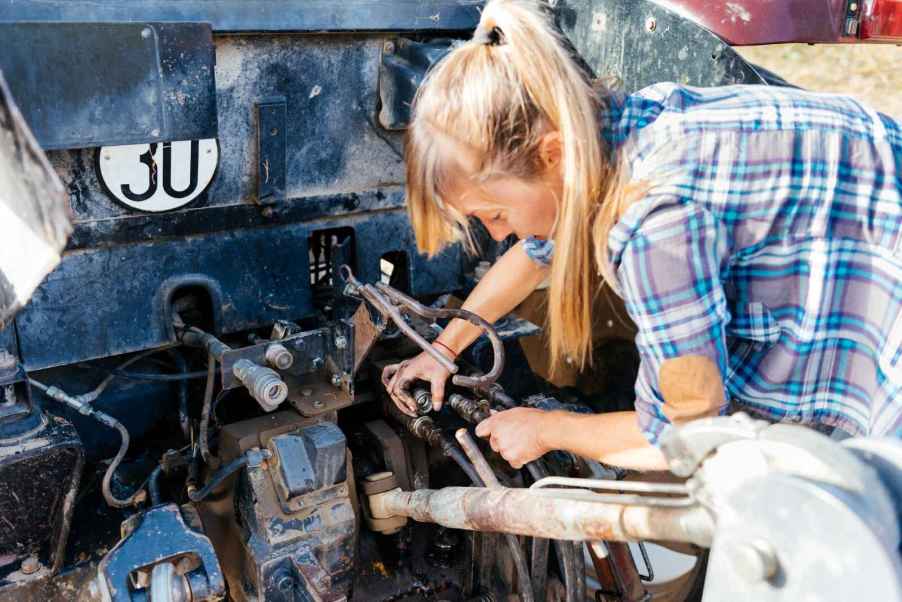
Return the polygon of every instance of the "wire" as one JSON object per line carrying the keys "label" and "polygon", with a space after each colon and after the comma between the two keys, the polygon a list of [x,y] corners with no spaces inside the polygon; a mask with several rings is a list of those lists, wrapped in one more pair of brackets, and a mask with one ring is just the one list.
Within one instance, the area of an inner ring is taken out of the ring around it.
{"label": "wire", "polygon": [[[114,376],[130,380],[168,382],[198,379],[206,377],[207,371],[188,372],[176,374],[145,373],[143,372],[131,372],[115,369],[107,371]],[[103,368],[91,367],[103,370]]]}
{"label": "wire", "polygon": [[200,425],[199,442],[201,454],[204,461],[208,466],[214,466],[214,462],[216,461],[209,449],[208,434],[215,380],[216,364],[216,358],[212,353],[208,353],[208,368],[206,374],[207,379],[205,389]]}
{"label": "wire", "polygon": [[88,404],[76,398],[69,395],[55,386],[48,386],[29,377],[30,384],[42,391],[49,397],[61,402],[82,414],[90,417],[105,425],[118,431],[121,438],[120,448],[104,474],[102,482],[102,493],[105,500],[110,506],[118,508],[125,508],[133,506],[145,499],[143,484],[130,496],[124,499],[117,498],[112,492],[111,487],[112,477],[127,453],[130,441],[130,437],[128,431],[123,424],[111,416],[95,409]]}

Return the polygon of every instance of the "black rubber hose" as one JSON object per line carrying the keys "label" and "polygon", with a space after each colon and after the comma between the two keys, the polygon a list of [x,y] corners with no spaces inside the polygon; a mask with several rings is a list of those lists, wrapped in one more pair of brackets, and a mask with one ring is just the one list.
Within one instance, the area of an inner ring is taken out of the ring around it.
{"label": "black rubber hose", "polygon": [[180,381],[204,378],[208,374],[204,371],[192,372],[187,372],[176,374],[148,373],[114,369],[110,370],[100,369],[121,378],[132,380],[168,382]]}
{"label": "black rubber hose", "polygon": [[249,461],[245,453],[224,466],[214,473],[209,482],[202,488],[198,490],[188,489],[188,497],[193,502],[199,502],[203,500],[217,487],[222,484],[223,481],[236,472],[247,465]]}
{"label": "black rubber hose", "polygon": [[[531,573],[533,581],[533,587],[536,593],[536,597],[539,602],[545,602],[546,596],[548,568],[548,561],[550,549],[550,541],[547,539],[534,537],[533,540],[531,558]],[[535,482],[547,475],[547,472],[541,464],[540,459],[527,464],[526,467]]]}
{"label": "black rubber hose", "polygon": [[152,507],[160,504],[162,499],[161,496],[160,485],[159,480],[162,473],[162,466],[158,465],[152,472],[148,480],[148,489]]}
{"label": "black rubber hose", "polygon": [[[179,422],[183,435],[186,440],[190,440],[190,420],[188,412],[188,403],[189,399],[188,390],[188,379],[183,379],[178,381],[179,417]],[[176,349],[170,349],[169,353],[175,363],[178,370],[182,375],[189,373],[188,369],[188,365],[182,353]]]}
{"label": "black rubber hose", "polygon": [[[505,539],[509,547],[513,562],[517,572],[521,598],[525,602],[535,602],[533,591],[533,585],[526,562],[518,537],[511,534],[505,534]],[[448,441],[444,441],[442,447],[443,453],[457,463],[474,485],[481,487],[485,486],[472,464],[466,457],[462,450]]]}

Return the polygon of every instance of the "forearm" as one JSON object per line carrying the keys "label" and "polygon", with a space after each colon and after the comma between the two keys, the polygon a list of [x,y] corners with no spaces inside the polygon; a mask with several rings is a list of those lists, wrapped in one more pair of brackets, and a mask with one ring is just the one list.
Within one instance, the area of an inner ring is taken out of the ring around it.
{"label": "forearm", "polygon": [[554,411],[548,413],[540,432],[543,446],[549,450],[558,449],[567,451],[582,457],[594,459],[604,463],[639,470],[667,470],[667,465],[663,455],[658,448],[651,445],[639,429],[636,412],[615,412],[589,415],[563,411]]}
{"label": "forearm", "polygon": [[[517,244],[506,252],[483,277],[461,307],[476,314],[492,324],[518,306],[547,276],[549,268],[541,266],[528,257],[521,244]],[[482,333],[480,328],[460,319],[451,321],[437,340],[459,353],[471,344]]]}

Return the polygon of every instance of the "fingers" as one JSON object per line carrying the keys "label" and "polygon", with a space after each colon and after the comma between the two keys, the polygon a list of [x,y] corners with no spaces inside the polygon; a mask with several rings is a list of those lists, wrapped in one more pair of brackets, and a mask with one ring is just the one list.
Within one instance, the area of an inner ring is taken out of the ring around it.
{"label": "fingers", "polygon": [[413,380],[412,376],[408,375],[408,362],[404,361],[400,363],[386,367],[383,372],[383,384],[396,406],[404,413],[412,417],[416,417],[416,404],[412,397],[407,393],[406,388],[407,384]]}
{"label": "fingers", "polygon": [[445,390],[445,381],[441,378],[433,378],[430,383],[431,386],[432,406],[433,411],[439,411],[442,407]]}
{"label": "fingers", "polygon": [[489,437],[492,434],[493,418],[491,417],[477,424],[475,431],[476,435],[483,438]]}

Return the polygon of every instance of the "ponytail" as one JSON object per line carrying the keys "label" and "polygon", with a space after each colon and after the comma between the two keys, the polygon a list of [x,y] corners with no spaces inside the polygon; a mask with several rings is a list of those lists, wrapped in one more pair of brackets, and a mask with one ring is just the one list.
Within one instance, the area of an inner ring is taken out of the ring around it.
{"label": "ponytail", "polygon": [[[598,119],[602,100],[569,51],[567,44],[552,22],[549,8],[531,0],[489,0],[473,39],[452,50],[428,75],[416,95],[406,146],[408,211],[420,249],[432,255],[451,241],[468,240],[467,221],[442,202],[441,191],[447,182],[464,173],[478,181],[500,174],[531,179],[541,167],[538,150],[543,134],[554,129],[561,136],[563,191],[553,235],[555,250],[551,267],[548,315],[551,367],[568,355],[580,367],[591,361],[591,306],[600,285],[599,271],[612,272],[606,265],[607,235],[619,212],[616,192],[620,190],[618,169],[602,139]],[[609,196],[612,202],[600,212]]]}

